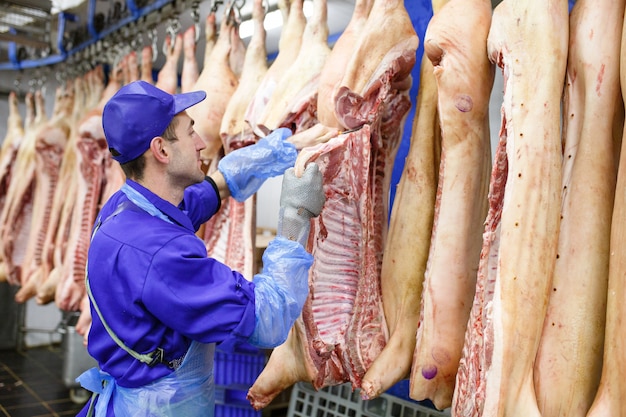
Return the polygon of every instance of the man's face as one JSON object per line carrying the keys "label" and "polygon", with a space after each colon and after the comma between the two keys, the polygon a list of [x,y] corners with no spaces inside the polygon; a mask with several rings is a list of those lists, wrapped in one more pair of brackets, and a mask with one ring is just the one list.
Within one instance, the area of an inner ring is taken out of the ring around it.
{"label": "man's face", "polygon": [[177,123],[175,128],[176,140],[170,143],[172,152],[172,155],[168,170],[173,182],[184,187],[203,181],[205,177],[200,158],[200,153],[206,146],[203,141],[193,128],[194,121],[188,116],[186,112],[182,112],[175,117]]}

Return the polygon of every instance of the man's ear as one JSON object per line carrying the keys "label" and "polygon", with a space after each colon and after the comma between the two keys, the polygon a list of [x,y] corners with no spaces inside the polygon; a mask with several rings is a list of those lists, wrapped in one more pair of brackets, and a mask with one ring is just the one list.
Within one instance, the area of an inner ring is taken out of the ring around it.
{"label": "man's ear", "polygon": [[150,144],[150,149],[155,159],[160,162],[165,163],[169,162],[169,148],[165,139],[160,136],[156,136],[158,137],[153,138]]}

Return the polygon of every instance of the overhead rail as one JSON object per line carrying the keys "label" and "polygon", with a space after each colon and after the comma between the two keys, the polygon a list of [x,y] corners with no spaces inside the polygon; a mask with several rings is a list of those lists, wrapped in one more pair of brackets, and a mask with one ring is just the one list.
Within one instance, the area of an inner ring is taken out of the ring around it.
{"label": "overhead rail", "polygon": [[[24,48],[19,48],[17,42],[9,42],[8,55],[8,62],[0,62],[0,70],[19,70],[49,66],[67,61],[73,56],[96,56],[106,50],[108,38],[119,41],[127,41],[141,39],[143,33],[154,33],[158,24],[168,19],[175,18],[182,12],[190,8],[198,9],[198,0],[155,0],[151,2],[147,0],[125,0],[124,5],[120,2],[106,2],[114,6],[105,13],[96,11],[97,0],[88,0],[87,22],[73,30],[69,30],[69,25],[76,23],[82,23],[77,15],[69,12],[61,12],[57,15],[56,50],[48,55],[45,50],[43,56],[35,59],[24,56]],[[16,29],[11,27],[5,38],[13,36],[18,41]],[[220,0],[214,0],[214,8],[223,2]]]}

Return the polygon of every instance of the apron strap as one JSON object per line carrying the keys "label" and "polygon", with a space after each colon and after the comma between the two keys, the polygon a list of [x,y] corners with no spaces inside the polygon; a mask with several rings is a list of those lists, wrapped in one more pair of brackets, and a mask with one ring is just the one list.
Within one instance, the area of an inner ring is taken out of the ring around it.
{"label": "apron strap", "polygon": [[[153,351],[146,354],[139,353],[133,350],[124,343],[115,333],[106,322],[93,296],[90,286],[88,276],[88,259],[87,261],[85,271],[85,284],[88,296],[100,320],[108,333],[118,346],[134,358],[151,367],[161,363],[166,365],[171,369],[175,369],[175,362],[165,360],[164,355],[164,351],[160,346]],[[100,219],[94,228],[91,239],[92,241],[95,234],[102,224],[103,222],[125,210],[126,209],[132,209],[133,205],[128,201],[127,204],[121,203],[112,214],[103,221]]]}
{"label": "apron strap", "polygon": [[[76,381],[80,383],[82,387],[92,392],[89,407],[87,411],[87,417],[92,417],[95,413],[99,416],[104,416],[116,384],[114,380],[110,375],[95,368],[91,368],[79,376]],[[97,402],[96,405],[96,399],[101,396]]]}

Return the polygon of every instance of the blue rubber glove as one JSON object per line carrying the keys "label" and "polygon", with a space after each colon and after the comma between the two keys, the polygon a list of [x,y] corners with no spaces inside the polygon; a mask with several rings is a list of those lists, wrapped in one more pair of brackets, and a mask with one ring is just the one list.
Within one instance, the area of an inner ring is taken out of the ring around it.
{"label": "blue rubber glove", "polygon": [[218,169],[224,177],[232,196],[239,202],[244,201],[258,191],[266,179],[283,174],[286,169],[294,165],[297,155],[296,147],[285,140],[292,135],[291,129],[280,128],[273,131],[265,137],[260,139],[256,144],[235,150],[224,156],[218,163]]}
{"label": "blue rubber glove", "polygon": [[261,273],[255,275],[253,279],[255,286],[255,307],[256,323],[254,331],[248,340],[249,343],[258,347],[268,349],[276,347],[285,341],[293,324],[300,314],[308,295],[308,274],[314,258],[298,242],[287,239],[283,236],[278,236],[270,242],[263,255],[263,269]]}

